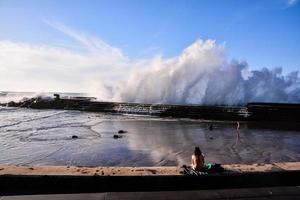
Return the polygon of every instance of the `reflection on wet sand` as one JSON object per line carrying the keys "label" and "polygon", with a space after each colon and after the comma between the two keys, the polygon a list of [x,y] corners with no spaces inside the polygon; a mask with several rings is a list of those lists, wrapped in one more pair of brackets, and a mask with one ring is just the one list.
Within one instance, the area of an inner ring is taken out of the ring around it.
{"label": "reflection on wet sand", "polygon": [[205,155],[207,161],[223,163],[250,163],[290,161],[295,161],[300,159],[299,155],[300,151],[298,142],[300,138],[299,132],[268,130],[250,130],[243,126],[237,129],[234,123],[214,123],[214,130],[208,130],[206,123],[186,121],[161,121],[151,120],[149,121],[115,121],[114,123],[126,128],[130,129],[130,133],[127,138],[128,142],[128,147],[132,150],[143,150],[150,153],[155,165],[178,165],[190,163],[190,159],[194,146],[200,146]]}

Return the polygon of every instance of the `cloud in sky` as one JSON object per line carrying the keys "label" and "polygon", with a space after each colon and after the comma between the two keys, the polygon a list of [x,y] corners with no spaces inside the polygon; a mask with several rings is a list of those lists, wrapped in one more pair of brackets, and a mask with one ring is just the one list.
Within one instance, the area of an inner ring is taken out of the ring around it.
{"label": "cloud in sky", "polygon": [[89,82],[95,79],[110,83],[113,79],[121,79],[120,75],[129,73],[129,61],[123,54],[120,49],[111,46],[98,38],[79,33],[63,25],[56,23],[51,23],[47,22],[48,24],[77,41],[87,51],[83,52],[77,52],[69,49],[48,45],[37,45],[8,41],[0,41],[0,90],[33,91],[87,91],[89,87]]}
{"label": "cloud in sky", "polygon": [[287,2],[288,6],[292,6],[296,4],[298,0],[288,0]]}
{"label": "cloud in sky", "polygon": [[88,36],[82,33],[77,32],[66,26],[62,24],[45,20],[44,21],[45,23],[58,30],[77,41],[88,49],[90,53],[97,54],[97,56],[101,56],[112,59],[117,60],[122,60],[126,61],[127,59],[123,54],[121,50],[108,44],[102,40],[96,37],[90,36]]}

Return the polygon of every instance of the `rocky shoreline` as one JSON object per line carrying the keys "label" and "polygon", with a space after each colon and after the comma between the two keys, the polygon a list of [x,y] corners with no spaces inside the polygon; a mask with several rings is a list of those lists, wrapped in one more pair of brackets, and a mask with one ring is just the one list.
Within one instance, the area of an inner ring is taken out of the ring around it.
{"label": "rocky shoreline", "polygon": [[122,114],[128,114],[147,115],[163,117],[184,118],[198,119],[215,120],[238,121],[271,121],[300,122],[300,104],[269,103],[249,103],[243,106],[225,106],[185,105],[159,104],[128,103],[116,102],[105,102],[95,101],[95,98],[91,97],[67,97],[61,98],[58,94],[54,94],[54,98],[48,98],[36,97],[28,99],[25,99],[19,102],[9,102],[4,104],[0,104],[0,106],[17,107],[21,107],[37,109],[54,109],[75,110],[95,112],[104,112]]}

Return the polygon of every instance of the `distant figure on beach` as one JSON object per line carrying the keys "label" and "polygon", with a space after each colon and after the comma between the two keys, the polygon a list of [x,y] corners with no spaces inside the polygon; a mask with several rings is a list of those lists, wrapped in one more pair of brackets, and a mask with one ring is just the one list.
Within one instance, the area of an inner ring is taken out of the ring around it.
{"label": "distant figure on beach", "polygon": [[237,134],[237,141],[239,141],[240,137],[240,124],[237,120],[237,128],[236,126]]}
{"label": "distant figure on beach", "polygon": [[193,152],[192,159],[192,168],[197,171],[199,171],[203,169],[205,161],[204,160],[204,156],[201,151],[199,147],[195,147],[194,154]]}
{"label": "distant figure on beach", "polygon": [[211,122],[209,125],[209,130],[212,131],[213,129],[213,124]]}
{"label": "distant figure on beach", "polygon": [[237,131],[240,129],[240,124],[238,120],[237,122],[237,129],[236,127]]}

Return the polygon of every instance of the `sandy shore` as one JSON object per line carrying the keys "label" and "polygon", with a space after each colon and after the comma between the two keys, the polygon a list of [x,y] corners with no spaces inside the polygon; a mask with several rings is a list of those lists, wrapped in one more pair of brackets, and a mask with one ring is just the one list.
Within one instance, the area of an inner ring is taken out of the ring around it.
{"label": "sandy shore", "polygon": [[[182,170],[180,166],[164,167],[89,167],[67,166],[28,166],[6,165],[0,165],[0,176],[3,175],[54,175],[87,176],[145,176],[154,175],[158,176],[171,175],[180,175],[180,171]],[[223,165],[226,171],[237,172],[235,173],[252,172],[264,172],[283,171],[287,171],[300,170],[300,162],[286,162],[284,163],[260,164],[255,164],[249,165],[239,164]]]}

